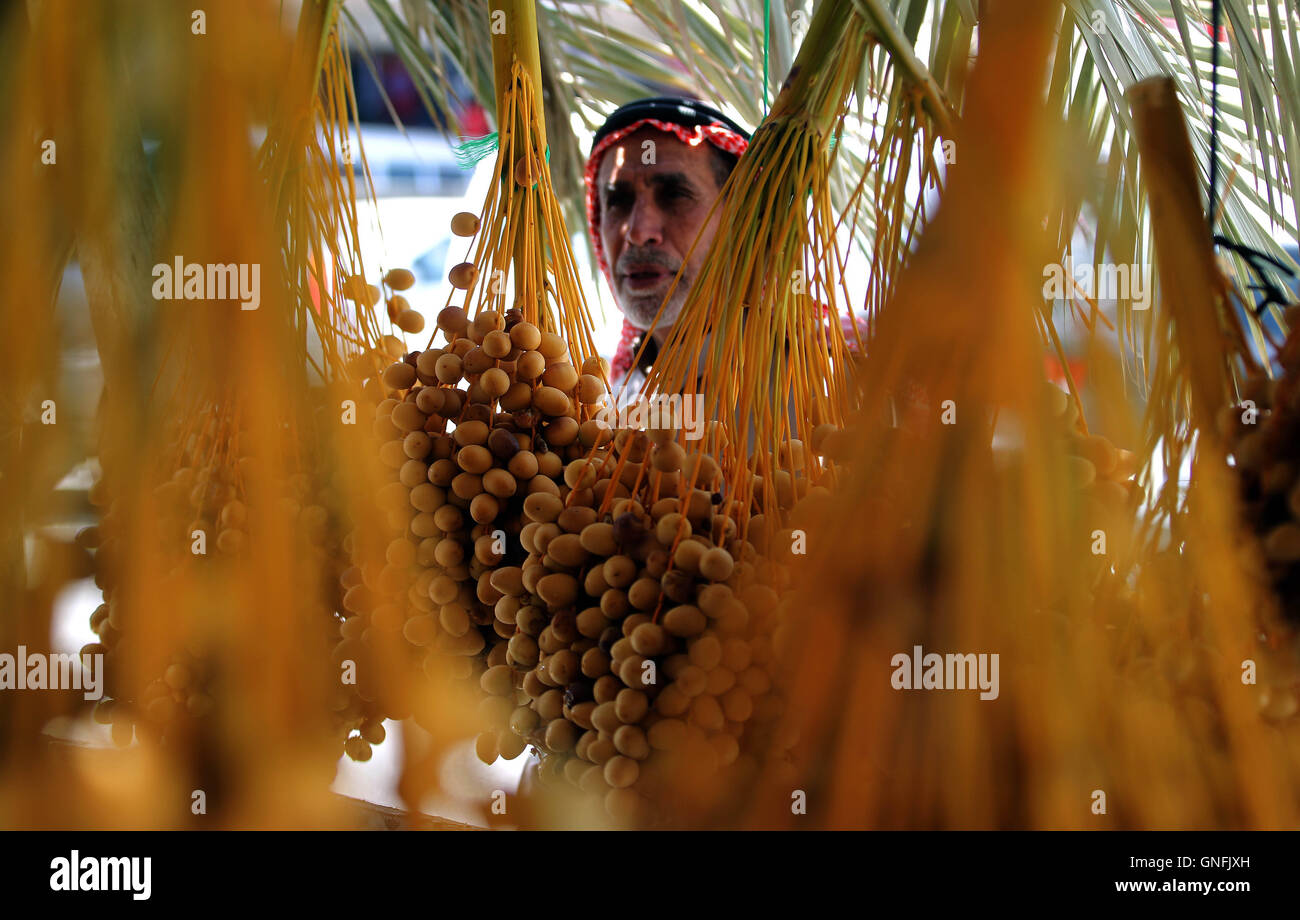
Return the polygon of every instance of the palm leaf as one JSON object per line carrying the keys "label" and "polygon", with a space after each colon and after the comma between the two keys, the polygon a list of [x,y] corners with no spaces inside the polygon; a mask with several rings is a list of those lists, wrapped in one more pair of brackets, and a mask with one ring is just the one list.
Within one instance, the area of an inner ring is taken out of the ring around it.
{"label": "palm leaf", "polygon": [[[1152,246],[1125,92],[1140,79],[1155,75],[1172,76],[1183,100],[1203,182],[1209,182],[1211,80],[1208,1],[1200,0],[1068,0],[1059,31],[1046,103],[1087,140],[1086,154],[1097,164],[1097,178],[1060,214],[1053,214],[1063,255],[1080,216],[1089,213],[1099,230],[1095,259],[1125,264],[1149,262]],[[626,0],[621,5],[575,0],[542,0],[538,19],[573,122],[590,129],[598,115],[641,94],[668,89],[711,100],[746,124],[756,125],[765,112],[763,60],[764,27],[761,5],[739,0]],[[960,111],[970,58],[978,43],[978,10],[972,0],[855,0],[879,39],[844,123],[845,143],[832,180],[835,201],[846,207],[864,169],[890,177],[852,207],[854,243],[880,258],[883,239],[887,263],[873,268],[873,279],[892,276],[924,222],[917,214],[922,198],[898,193],[897,185],[943,174],[932,151],[915,140],[923,125],[912,125],[912,142],[882,154],[878,145],[887,135],[897,141],[905,105],[920,93],[932,118]],[[1300,156],[1300,12],[1294,0],[1223,0],[1228,40],[1219,65],[1219,176],[1231,186],[1221,192],[1220,232],[1236,241],[1286,262],[1277,238],[1297,236],[1296,170]],[[469,73],[488,42],[486,29],[451,32],[458,19],[443,2],[405,0],[401,9],[409,24],[417,23]],[[781,70],[797,49],[813,5],[805,0],[774,3],[769,24],[769,97],[779,86]],[[1115,319],[1125,333],[1120,339],[1133,368],[1141,366],[1145,318],[1129,299],[1120,298]],[[1234,254],[1228,258],[1230,277],[1241,291],[1252,281],[1246,264]],[[905,175],[892,171],[902,161],[910,165]],[[874,283],[868,306],[882,295]]]}

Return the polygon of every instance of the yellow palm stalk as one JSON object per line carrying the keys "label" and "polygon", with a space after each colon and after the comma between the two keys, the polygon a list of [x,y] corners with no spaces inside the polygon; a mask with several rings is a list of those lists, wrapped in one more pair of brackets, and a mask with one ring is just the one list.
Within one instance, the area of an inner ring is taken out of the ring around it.
{"label": "yellow palm stalk", "polygon": [[571,362],[578,367],[597,354],[592,335],[592,320],[582,292],[568,234],[552,182],[541,95],[536,16],[531,0],[511,0],[490,4],[490,24],[493,31],[493,56],[497,95],[498,150],[491,189],[476,222],[470,221],[457,232],[475,238],[471,256],[453,271],[453,284],[465,293],[449,295],[448,306],[463,295],[460,305],[471,317],[489,311],[502,315],[514,308],[525,321],[559,335],[569,347]]}
{"label": "yellow palm stalk", "polygon": [[[1171,83],[1151,79],[1130,90],[1140,152],[1146,169],[1163,309],[1156,317],[1156,342],[1159,347],[1148,425],[1164,443],[1162,459],[1169,481],[1132,566],[1116,573],[1136,583],[1136,592],[1116,591],[1127,600],[1124,651],[1134,659],[1150,649],[1169,675],[1170,696],[1191,723],[1196,759],[1215,780],[1200,790],[1186,782],[1211,818],[1235,827],[1290,827],[1298,805],[1291,783],[1300,749],[1294,730],[1279,735],[1266,720],[1285,722],[1295,709],[1294,668],[1254,638],[1261,632],[1281,633],[1280,598],[1271,598],[1266,574],[1277,569],[1279,546],[1272,523],[1263,520],[1257,543],[1245,529],[1241,496],[1258,508],[1268,497],[1261,480],[1277,479],[1279,418],[1269,418],[1267,390],[1247,344],[1227,280],[1221,275],[1201,209],[1198,182],[1186,126]],[[1192,474],[1184,494],[1177,477],[1187,460]],[[1236,374],[1248,378],[1239,403],[1234,398]],[[1266,489],[1285,491],[1285,480]],[[1236,470],[1226,463],[1231,452]]]}
{"label": "yellow palm stalk", "polygon": [[[284,40],[272,6],[249,5],[235,27],[192,34],[190,17],[151,16],[144,8],[130,24],[104,22],[54,3],[42,5],[15,69],[29,132],[57,137],[62,189],[34,183],[31,213],[56,215],[77,238],[105,374],[99,456],[105,477],[91,493],[105,517],[83,540],[92,547],[107,604],[91,618],[106,660],[107,700],[94,710],[119,742],[142,741],[118,755],[50,755],[37,735],[46,719],[17,719],[24,755],[11,758],[3,807],[12,824],[65,823],[70,813],[84,826],[313,826],[340,822],[328,788],[348,718],[364,721],[364,712],[349,713],[328,641],[335,624],[338,548],[348,518],[329,496],[343,491],[334,470],[347,465],[345,405],[358,391],[335,392],[314,419],[322,394],[309,390],[306,332],[316,310],[302,294],[307,277],[346,257],[335,217],[309,216],[313,208],[338,212],[352,189],[325,174],[333,159],[307,153],[321,108],[311,104],[323,66],[331,111],[342,113],[339,95],[350,93],[333,33],[334,4],[304,4],[296,52]],[[209,291],[196,300],[155,300],[151,265],[171,265],[178,254],[188,263],[258,266],[261,291],[256,311]],[[331,287],[323,282],[324,380],[334,380],[347,352],[372,348],[379,330],[331,303]],[[145,80],[122,81],[123,49],[104,37],[125,35],[161,53],[138,55],[161,69]],[[165,194],[158,200],[139,150],[142,112],[163,125],[156,177]],[[50,269],[56,235],[35,234],[15,277]],[[269,126],[259,170],[248,144],[255,123]],[[77,94],[57,78],[79,70],[94,75]],[[31,168],[27,141],[4,150]],[[288,223],[297,236],[286,252],[281,237]]]}
{"label": "yellow palm stalk", "polygon": [[[499,136],[494,178],[480,215],[458,213],[451,224],[455,235],[474,238],[466,260],[450,269],[452,292],[437,321],[446,341],[397,360],[379,374],[384,398],[370,415],[376,436],[370,451],[387,468],[376,491],[384,517],[356,535],[354,546],[365,584],[350,585],[344,646],[413,663],[432,683],[405,692],[451,700],[451,687],[472,689],[483,701],[455,704],[461,718],[425,718],[434,711],[407,700],[420,726],[448,740],[466,729],[479,711],[477,752],[484,761],[520,756],[529,739],[506,724],[519,703],[507,666],[507,650],[532,641],[513,617],[522,605],[504,597],[509,584],[496,576],[519,560],[524,499],[569,492],[563,463],[588,456],[607,438],[589,437],[598,395],[605,393],[607,373],[592,340],[592,326],[549,171],[541,98],[535,14],[530,1],[493,4],[487,26],[493,30]],[[406,763],[401,785],[413,796],[429,788],[438,763],[429,758]]]}
{"label": "yellow palm stalk", "polygon": [[[686,447],[711,451],[722,458],[729,499],[742,509],[773,512],[793,501],[792,477],[815,474],[811,453],[790,450],[778,457],[780,445],[795,440],[808,443],[818,422],[842,423],[850,400],[844,336],[839,323],[843,279],[829,179],[831,142],[869,44],[868,28],[850,1],[821,4],[784,88],[713,206],[720,211],[715,242],[645,385],[645,394],[702,396],[706,417],[718,422],[706,440]],[[775,513],[763,527],[780,527]]]}
{"label": "yellow palm stalk", "polygon": [[[808,556],[797,561],[794,593],[784,605],[790,710],[784,731],[800,735],[807,759],[770,762],[748,821],[760,826],[883,827],[966,827],[1066,821],[1072,806],[1081,825],[1088,814],[1088,786],[1068,802],[1068,771],[1087,766],[1064,759],[1049,783],[1022,776],[1013,739],[1021,735],[1058,753],[1077,743],[1077,726],[1055,719],[1061,698],[1081,676],[1059,651],[1059,621],[1048,609],[1077,609],[1086,602],[1086,548],[1053,413],[1042,384],[1036,279],[1046,252],[1039,210],[1052,185],[1040,152],[1052,134],[1039,98],[1056,5],[1014,1],[990,4],[981,22],[981,48],[954,137],[960,153],[940,210],[899,279],[896,293],[879,317],[863,373],[863,409],[846,445],[826,448],[849,469],[833,499],[821,499],[807,524]],[[998,663],[998,684],[956,693],[910,689],[914,672],[896,656],[982,655],[987,678]],[[889,400],[910,382],[919,386],[925,400],[904,428],[888,429]],[[995,421],[1014,432],[1016,451],[992,450]]]}

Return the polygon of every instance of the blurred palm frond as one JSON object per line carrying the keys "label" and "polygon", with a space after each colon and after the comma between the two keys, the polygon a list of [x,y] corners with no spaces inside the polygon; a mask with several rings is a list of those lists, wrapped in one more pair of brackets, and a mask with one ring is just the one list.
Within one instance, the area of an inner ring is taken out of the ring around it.
{"label": "blurred palm frond", "polygon": [[[1211,127],[1210,10],[1209,0],[1069,0],[1057,25],[1045,105],[1066,121],[1071,155],[1086,150],[1075,193],[1049,214],[1063,256],[1081,226],[1091,236],[1093,261],[1139,265],[1148,279],[1153,277],[1151,231],[1124,92],[1145,77],[1172,76],[1183,101],[1203,182],[1208,183]],[[543,41],[557,78],[549,83],[550,104],[567,112],[572,138],[554,118],[551,142],[565,153],[551,171],[576,178],[582,164],[565,161],[613,107],[641,96],[668,92],[699,96],[752,127],[760,123],[788,70],[811,18],[811,2],[773,0],[765,32],[763,5],[739,0],[628,0],[620,5],[582,0],[541,0],[538,12]],[[959,153],[937,148],[938,137],[897,128],[918,103],[943,125],[943,106],[960,115],[971,62],[978,49],[980,7],[972,0],[856,0],[855,6],[871,24],[879,44],[864,64],[852,110],[846,114],[833,182],[835,201],[846,206],[867,170],[879,184],[850,210],[855,244],[877,258],[866,312],[878,307],[888,287],[875,279],[892,275],[924,223],[927,185],[943,175],[942,161]],[[1299,10],[1290,0],[1223,0],[1224,28],[1219,74],[1220,230],[1226,237],[1287,262],[1278,239],[1297,237],[1295,173],[1300,149]],[[492,109],[486,4],[403,0],[399,10],[382,0],[370,0],[400,51],[415,63],[412,73],[427,76],[434,95],[448,59],[456,61],[485,107]],[[1150,330],[1134,297],[1119,297],[1116,320],[1132,377],[1142,378]],[[1242,291],[1253,279],[1239,254],[1228,255],[1230,278]],[[1091,330],[1097,323],[1095,303],[1078,317]],[[1252,317],[1249,330],[1260,351],[1266,340]],[[581,219],[577,197],[566,203],[566,218]],[[1043,317],[1043,336],[1052,342],[1051,317]]]}

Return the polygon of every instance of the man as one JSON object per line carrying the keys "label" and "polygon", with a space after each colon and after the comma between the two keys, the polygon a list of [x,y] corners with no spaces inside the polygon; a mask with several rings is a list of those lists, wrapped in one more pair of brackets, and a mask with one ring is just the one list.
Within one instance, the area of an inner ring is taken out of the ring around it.
{"label": "man", "polygon": [[[610,284],[624,319],[620,340],[611,363],[611,384],[626,397],[636,392],[682,308],[709,252],[722,210],[713,204],[739,158],[748,148],[750,136],[742,127],[702,101],[658,96],[629,103],[613,112],[595,135],[585,170],[587,224],[598,265]],[[840,319],[850,351],[857,354],[856,338],[849,316]],[[924,406],[920,393],[909,390],[901,395],[902,408]],[[685,262],[685,268],[675,288],[672,283]],[[651,325],[650,344],[641,349]],[[639,351],[641,359],[639,367],[632,366]],[[664,304],[664,299],[671,287],[674,295]]]}
{"label": "man", "polygon": [[[700,101],[659,96],[630,103],[616,110],[596,133],[585,173],[588,226],[598,264],[612,288],[624,320],[621,339],[610,366],[613,384],[628,379],[634,358],[662,305],[663,309],[635,375],[645,372],[666,337],[703,265],[722,209],[712,207],[732,168],[748,146],[749,134],[732,120]],[[684,262],[686,267],[667,305],[663,300]],[[691,246],[702,229],[700,240],[691,253]]]}

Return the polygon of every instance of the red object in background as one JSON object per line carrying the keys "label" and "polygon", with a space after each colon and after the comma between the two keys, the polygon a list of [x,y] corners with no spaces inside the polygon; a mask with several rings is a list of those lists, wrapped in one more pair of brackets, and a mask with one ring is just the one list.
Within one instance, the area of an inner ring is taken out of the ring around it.
{"label": "red object in background", "polygon": [[[1173,34],[1178,34],[1177,21],[1171,17],[1160,17],[1160,22],[1168,28]],[[1228,43],[1228,34],[1226,26],[1221,25],[1219,28],[1219,36],[1218,41],[1222,43]],[[1203,30],[1208,37],[1212,37],[1212,31],[1213,27],[1211,23],[1204,23]]]}
{"label": "red object in background", "polygon": [[471,102],[464,107],[459,116],[461,134],[467,137],[481,137],[491,133],[490,125],[484,108],[476,102]]}
{"label": "red object in background", "polygon": [[[316,265],[315,251],[309,251],[308,262],[309,267],[308,286],[312,305],[316,313],[321,313],[321,302],[320,289],[316,279],[317,273],[311,269]],[[330,270],[327,264],[320,273],[328,284],[330,277]]]}
{"label": "red object in background", "polygon": [[[1056,355],[1048,353],[1044,357],[1044,368],[1047,378],[1052,382],[1062,387],[1066,387],[1066,376],[1062,365]],[[1086,361],[1080,359],[1068,359],[1068,366],[1070,374],[1077,388],[1082,387],[1087,377],[1088,370]]]}

